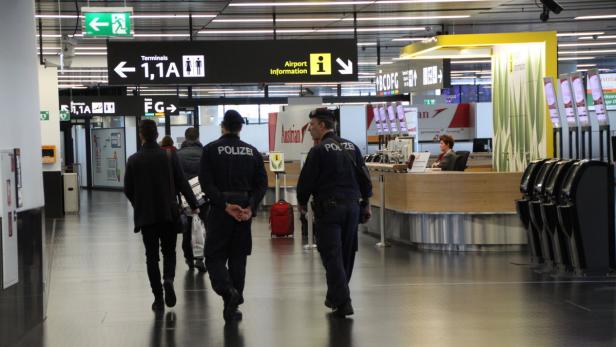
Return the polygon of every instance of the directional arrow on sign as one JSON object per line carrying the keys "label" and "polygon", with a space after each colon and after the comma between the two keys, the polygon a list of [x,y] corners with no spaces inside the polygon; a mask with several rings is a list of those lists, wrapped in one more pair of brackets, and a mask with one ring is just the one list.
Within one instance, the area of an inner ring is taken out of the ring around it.
{"label": "directional arrow on sign", "polygon": [[95,31],[100,31],[99,27],[105,27],[111,25],[107,22],[98,22],[99,18],[100,17],[96,17],[89,23],[90,27]]}
{"label": "directional arrow on sign", "polygon": [[121,78],[125,78],[128,76],[124,73],[127,72],[134,72],[136,71],[135,67],[125,67],[125,66],[127,62],[125,61],[121,61],[114,69],[114,70]]}
{"label": "directional arrow on sign", "polygon": [[338,70],[340,74],[346,75],[353,74],[353,64],[350,59],[347,59],[347,63],[345,65],[345,63],[342,59],[338,58],[337,58],[336,62],[339,64],[342,69],[340,70]]}
{"label": "directional arrow on sign", "polygon": [[171,105],[166,108],[166,109],[172,113],[174,113],[175,112],[177,108],[174,104],[169,104]]}

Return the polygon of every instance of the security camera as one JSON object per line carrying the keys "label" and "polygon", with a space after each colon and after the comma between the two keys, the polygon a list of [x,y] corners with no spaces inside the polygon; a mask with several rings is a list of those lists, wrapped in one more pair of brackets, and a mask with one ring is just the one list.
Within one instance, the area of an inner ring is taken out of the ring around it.
{"label": "security camera", "polygon": [[547,22],[549,20],[550,12],[557,14],[561,13],[563,9],[555,0],[540,0],[543,5],[542,12],[540,16],[540,20],[543,22]]}
{"label": "security camera", "polygon": [[592,39],[595,40],[599,39],[598,38],[598,35],[592,35]]}
{"label": "security camera", "polygon": [[562,12],[563,8],[554,0],[540,0],[542,4],[550,10],[550,11],[556,13],[554,14],[559,14]]}

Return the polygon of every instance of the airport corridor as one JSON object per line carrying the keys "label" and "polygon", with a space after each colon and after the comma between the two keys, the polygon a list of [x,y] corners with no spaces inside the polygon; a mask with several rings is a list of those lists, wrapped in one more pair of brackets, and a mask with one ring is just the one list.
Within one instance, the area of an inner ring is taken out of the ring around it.
{"label": "airport corridor", "polygon": [[376,248],[376,238],[360,233],[360,246],[351,286],[355,315],[342,319],[331,316],[323,304],[326,289],[324,272],[317,251],[304,251],[297,221],[295,239],[270,239],[266,215],[262,212],[253,223],[253,252],[248,261],[243,322],[226,326],[222,317],[222,301],[211,289],[208,276],[186,268],[181,249],[181,235],[178,239],[175,288],[178,296],[177,306],[158,316],[149,309],[153,299],[147,280],[144,249],[140,235],[132,233],[132,210],[121,192],[94,191],[82,193],[81,213],[46,223],[46,255],[48,262],[46,321],[30,332],[19,342],[19,346],[336,346],[614,346],[616,342],[616,281],[554,279],[534,272],[528,265],[526,253],[483,254],[475,253],[446,253],[415,250],[409,246],[395,245],[386,249]]}

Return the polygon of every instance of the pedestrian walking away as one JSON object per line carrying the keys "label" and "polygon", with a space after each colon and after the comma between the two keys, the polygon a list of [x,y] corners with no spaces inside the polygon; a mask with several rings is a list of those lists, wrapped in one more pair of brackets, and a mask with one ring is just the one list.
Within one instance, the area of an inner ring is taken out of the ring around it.
{"label": "pedestrian walking away", "polygon": [[[173,307],[177,301],[173,284],[175,275],[177,232],[174,225],[178,217],[178,210],[177,191],[182,193],[195,214],[199,212],[196,199],[185,177],[175,152],[163,150],[156,142],[158,136],[156,123],[151,120],[142,120],[139,126],[139,134],[142,144],[141,150],[130,157],[127,162],[124,180],[124,193],[134,208],[134,229],[135,233],[141,232],[146,253],[147,272],[154,299],[152,309],[156,311],[163,310],[165,304],[169,307]],[[159,246],[163,255],[163,284],[161,284],[161,276],[159,266]]]}
{"label": "pedestrian walking away", "polygon": [[300,174],[297,187],[297,196],[301,215],[306,215],[309,198],[313,197],[313,208],[315,219],[315,232],[318,236],[316,242],[326,272],[327,290],[325,305],[333,310],[334,315],[344,317],[354,313],[350,295],[349,284],[353,270],[355,256],[358,246],[357,230],[359,222],[366,222],[371,216],[369,200],[372,194],[372,185],[359,148],[353,143],[336,135],[334,131],[336,122],[333,112],[321,107],[309,113],[310,122],[309,131],[313,139],[319,143],[310,150]]}
{"label": "pedestrian walking away", "polygon": [[[180,148],[177,152],[178,157],[185,175],[186,180],[190,180],[199,175],[200,161],[203,149],[203,146],[199,140],[199,134],[197,128],[186,128],[185,135],[185,141],[181,144]],[[203,256],[195,257],[193,253],[192,236],[192,229],[193,223],[192,219],[196,217],[188,216],[186,226],[183,232],[182,247],[186,263],[189,269],[197,268],[201,272],[206,272],[206,268]],[[207,207],[200,206],[202,217],[207,211]]]}
{"label": "pedestrian walking away", "polygon": [[204,192],[211,202],[211,207],[206,226],[207,241],[205,247],[206,264],[214,291],[223,298],[224,305],[223,316],[227,322],[243,319],[238,307],[243,301],[247,257],[252,251],[251,222],[257,211],[257,207],[267,190],[267,176],[262,157],[256,148],[240,140],[239,136],[244,120],[236,110],[227,110],[221,125],[222,135],[219,139],[206,145],[203,150],[199,179]]}

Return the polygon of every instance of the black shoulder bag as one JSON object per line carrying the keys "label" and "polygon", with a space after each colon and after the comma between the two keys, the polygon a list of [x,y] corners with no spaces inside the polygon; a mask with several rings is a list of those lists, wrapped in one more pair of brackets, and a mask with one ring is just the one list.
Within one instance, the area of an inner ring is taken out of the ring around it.
{"label": "black shoulder bag", "polygon": [[174,178],[174,172],[172,164],[172,157],[171,150],[164,150],[166,151],[169,173],[170,188],[172,192],[173,197],[170,203],[171,207],[171,213],[173,229],[177,234],[183,233],[185,221],[183,219],[182,207],[181,207],[175,187]]}
{"label": "black shoulder bag", "polygon": [[[351,162],[355,170],[357,180],[360,187],[364,187],[372,184],[369,172],[366,166],[360,167],[350,153],[343,148],[340,142],[333,138],[331,139],[341,150],[345,155]],[[360,207],[361,207],[360,216],[360,224],[366,223],[369,218],[364,212],[364,210],[367,205],[368,201],[362,201]]]}

